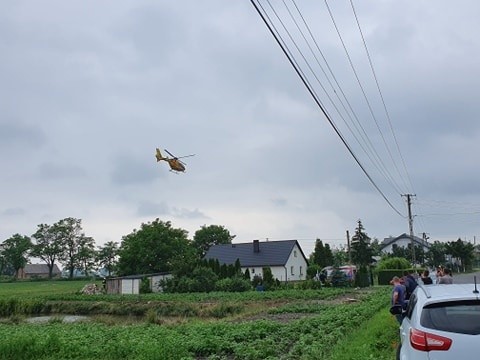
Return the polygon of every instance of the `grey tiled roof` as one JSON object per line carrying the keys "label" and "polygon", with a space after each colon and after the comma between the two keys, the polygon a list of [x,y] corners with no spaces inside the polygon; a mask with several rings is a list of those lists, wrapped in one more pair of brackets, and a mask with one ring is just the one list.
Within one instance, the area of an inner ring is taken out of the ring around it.
{"label": "grey tiled roof", "polygon": [[[380,245],[381,250],[389,245],[393,244],[399,240],[406,239],[411,239],[410,235],[408,235],[404,233],[400,235],[401,236],[385,238]],[[426,247],[430,247],[430,243],[425,242],[420,238],[416,236],[413,236],[413,240],[416,245],[424,246]]]}
{"label": "grey tiled roof", "polygon": [[[24,268],[24,272],[27,274],[35,275],[36,274],[48,274],[49,270],[47,264],[26,264]],[[59,269],[55,263],[52,273],[55,274],[59,274],[61,273]]]}
{"label": "grey tiled roof", "polygon": [[234,264],[238,258],[242,267],[269,266],[281,266],[285,265],[296,243],[300,251],[301,255],[306,259],[297,241],[298,240],[286,240],[282,241],[271,241],[259,242],[259,252],[254,252],[254,247],[253,242],[248,243],[226,244],[211,246],[204,258],[207,259],[218,259],[220,264]]}

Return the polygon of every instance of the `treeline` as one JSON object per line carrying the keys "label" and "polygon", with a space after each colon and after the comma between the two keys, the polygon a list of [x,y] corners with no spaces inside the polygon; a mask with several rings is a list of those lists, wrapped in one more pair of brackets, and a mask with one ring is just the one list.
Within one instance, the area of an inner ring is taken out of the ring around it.
{"label": "treeline", "polygon": [[192,271],[198,265],[210,246],[217,244],[229,244],[235,236],[230,235],[229,231],[222,226],[215,225],[203,226],[197,231],[192,239],[188,239],[188,232],[183,229],[173,228],[170,222],[164,222],[157,219],[147,223],[142,223],[139,230],[135,229],[129,234],[123,236],[120,242],[109,241],[103,245],[97,245],[92,237],[85,235],[82,226],[82,220],[70,217],[51,224],[38,224],[36,233],[29,235],[14,234],[0,244],[0,275],[16,277],[19,271],[34,258],[39,259],[48,266],[50,279],[56,266],[61,264],[68,272],[68,276],[72,278],[77,270],[83,271],[87,276],[95,269],[103,268],[110,274],[122,275],[145,274],[166,271],[173,272],[174,270],[179,274]]}

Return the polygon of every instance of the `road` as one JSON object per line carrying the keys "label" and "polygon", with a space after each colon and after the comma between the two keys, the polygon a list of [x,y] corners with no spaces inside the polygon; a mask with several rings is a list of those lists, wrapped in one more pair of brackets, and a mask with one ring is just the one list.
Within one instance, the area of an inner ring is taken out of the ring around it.
{"label": "road", "polygon": [[474,277],[475,275],[477,280],[477,284],[479,284],[479,289],[480,287],[480,271],[478,271],[473,273],[460,274],[456,273],[453,275],[454,283],[459,284],[463,284],[474,283]]}

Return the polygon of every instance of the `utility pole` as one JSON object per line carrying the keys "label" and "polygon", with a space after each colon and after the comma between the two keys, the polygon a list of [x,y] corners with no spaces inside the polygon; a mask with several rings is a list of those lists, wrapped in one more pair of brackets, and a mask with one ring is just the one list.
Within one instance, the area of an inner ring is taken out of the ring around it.
{"label": "utility pole", "polygon": [[413,218],[411,210],[411,198],[417,195],[410,194],[406,194],[404,195],[407,199],[408,215],[409,224],[409,228],[411,241],[412,259],[412,263],[415,268],[415,261],[416,263],[415,254],[413,224]]}
{"label": "utility pole", "polygon": [[347,244],[347,248],[349,260],[349,261],[350,266],[352,262],[351,257],[351,250],[350,241],[349,230],[346,230]]}

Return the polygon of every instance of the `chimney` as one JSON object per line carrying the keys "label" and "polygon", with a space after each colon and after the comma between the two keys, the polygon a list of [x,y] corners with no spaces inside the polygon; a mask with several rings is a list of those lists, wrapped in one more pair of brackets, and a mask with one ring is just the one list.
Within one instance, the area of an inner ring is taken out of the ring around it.
{"label": "chimney", "polygon": [[259,240],[253,240],[253,252],[255,253],[259,253],[260,251],[259,244]]}

